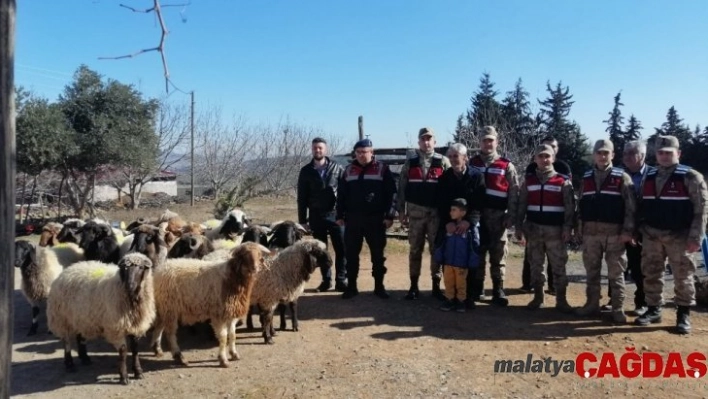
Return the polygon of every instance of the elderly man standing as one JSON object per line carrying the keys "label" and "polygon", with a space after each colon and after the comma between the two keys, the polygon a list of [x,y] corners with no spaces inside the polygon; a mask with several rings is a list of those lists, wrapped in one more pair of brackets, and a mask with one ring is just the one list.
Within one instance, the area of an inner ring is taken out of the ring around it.
{"label": "elderly man standing", "polygon": [[[623,163],[626,171],[632,180],[636,202],[640,201],[641,191],[643,188],[647,174],[655,169],[645,163],[646,153],[646,145],[639,141],[630,141],[625,144],[623,154]],[[626,244],[626,252],[628,269],[636,287],[634,298],[635,307],[634,314],[639,317],[647,310],[643,283],[644,277],[641,269],[642,237],[635,225],[635,233],[631,242]]]}
{"label": "elderly man standing", "polygon": [[[337,162],[326,156],[327,150],[327,143],[323,138],[317,137],[312,140],[312,161],[301,168],[298,179],[297,190],[298,220],[306,229],[311,229],[313,237],[327,244],[329,234],[335,254],[335,264],[336,276],[335,291],[343,292],[346,288],[346,269],[344,249],[343,228],[335,223],[335,209],[337,194],[337,188],[343,169]],[[331,267],[326,267],[321,268],[322,282],[318,288],[320,292],[328,291],[332,286]]]}
{"label": "elderly man standing", "polygon": [[[446,229],[455,229],[456,233],[463,234],[471,227],[479,223],[485,197],[484,176],[476,169],[468,166],[469,159],[466,146],[460,143],[453,143],[448,149],[447,155],[451,163],[451,168],[447,169],[439,178],[438,187],[437,205],[440,222],[440,228],[438,233],[442,238]],[[457,198],[464,198],[469,206],[463,222],[455,228],[449,213],[451,202]],[[471,295],[471,284],[474,275],[467,273],[467,294],[466,304],[468,308],[473,309],[475,305]]]}
{"label": "elderly man standing", "polygon": [[480,153],[471,159],[470,165],[478,170],[484,175],[485,183],[485,202],[481,220],[481,263],[475,274],[472,289],[474,299],[484,297],[484,284],[486,273],[485,258],[489,256],[490,269],[493,285],[492,303],[501,306],[507,306],[508,302],[504,290],[505,265],[507,252],[507,241],[506,230],[512,226],[515,218],[518,198],[518,187],[517,172],[511,161],[499,155],[497,151],[498,143],[498,135],[496,129],[492,126],[485,126],[480,140],[481,146]]}
{"label": "elderly man standing", "polygon": [[662,316],[663,293],[665,262],[667,257],[672,267],[674,278],[675,303],[677,307],[676,329],[679,334],[688,334],[691,328],[689,307],[695,304],[695,289],[694,276],[696,269],[692,254],[700,249],[700,242],[705,232],[706,220],[706,205],[708,201],[708,190],[701,174],[687,166],[679,164],[680,152],[678,139],[673,136],[658,136],[655,141],[657,169],[648,172],[642,189],[639,215],[643,240],[642,261],[642,271],[644,275],[644,287],[648,309],[644,314],[636,319],[635,323],[643,326],[661,322]]}
{"label": "elderly man standing", "polygon": [[575,312],[578,316],[596,315],[600,312],[601,272],[603,256],[608,268],[608,282],[612,289],[611,296],[612,318],[615,323],[624,324],[627,320],[623,308],[624,294],[624,273],[626,269],[625,244],[631,242],[635,227],[635,219],[636,201],[631,178],[620,168],[613,167],[611,161],[614,156],[614,146],[610,140],[599,140],[595,143],[593,152],[594,162],[593,168],[584,173],[579,210],[581,225],[578,229],[583,240],[583,262],[587,273],[586,304]]}
{"label": "elderly man standing", "polygon": [[448,158],[435,152],[435,139],[434,132],[431,128],[425,127],[420,129],[418,137],[418,149],[413,157],[407,159],[401,170],[398,191],[398,211],[401,224],[409,226],[408,235],[410,247],[409,262],[410,288],[404,299],[411,300],[418,299],[420,294],[418,285],[422,266],[422,256],[427,237],[430,254],[430,272],[432,280],[432,295],[441,300],[445,299],[440,287],[440,283],[442,275],[441,267],[433,258],[435,238],[438,229],[439,219],[436,204],[438,193],[438,179],[450,165]]}
{"label": "elderly man standing", "polygon": [[386,244],[386,230],[391,227],[395,215],[396,205],[396,183],[387,165],[374,159],[372,142],[368,139],[362,139],[355,144],[354,149],[356,159],[345,168],[339,181],[336,211],[336,223],[341,226],[346,226],[344,236],[348,278],[348,285],[341,298],[350,299],[358,294],[357,280],[359,272],[359,255],[365,239],[371,252],[372,272],[375,282],[375,295],[383,299],[390,298],[383,283],[386,272],[384,251]]}

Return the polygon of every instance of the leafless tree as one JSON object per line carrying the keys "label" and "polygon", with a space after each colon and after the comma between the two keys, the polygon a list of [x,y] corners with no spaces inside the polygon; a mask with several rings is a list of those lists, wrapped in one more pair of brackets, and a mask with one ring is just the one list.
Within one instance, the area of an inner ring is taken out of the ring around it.
{"label": "leafless tree", "polygon": [[217,107],[210,107],[200,114],[195,124],[196,133],[195,164],[195,175],[203,181],[208,182],[217,199],[224,189],[238,185],[246,176],[248,160],[253,157],[256,140],[256,134],[248,129],[245,120],[242,116],[235,116],[230,124],[224,122],[221,113],[221,109]]}

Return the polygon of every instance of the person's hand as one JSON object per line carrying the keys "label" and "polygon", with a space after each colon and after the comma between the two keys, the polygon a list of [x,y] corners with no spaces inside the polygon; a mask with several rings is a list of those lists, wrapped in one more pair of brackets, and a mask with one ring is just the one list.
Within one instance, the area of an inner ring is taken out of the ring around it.
{"label": "person's hand", "polygon": [[310,223],[305,223],[301,224],[301,225],[306,232],[310,232],[311,230],[309,224]]}
{"label": "person's hand", "polygon": [[403,212],[399,214],[399,220],[402,226],[406,227],[409,223],[408,216]]}
{"label": "person's hand", "polygon": [[470,227],[470,223],[468,221],[464,220],[457,225],[455,232],[455,233],[460,235],[464,234],[468,231]]}
{"label": "person's hand", "polygon": [[521,230],[517,230],[516,232],[515,230],[515,237],[518,241],[522,242],[524,238],[523,236],[523,232]]}
{"label": "person's hand", "polygon": [[393,220],[389,219],[384,219],[383,223],[386,229],[388,229],[392,226],[393,222]]}
{"label": "person's hand", "polygon": [[340,226],[345,226],[345,222],[344,219],[337,219],[335,223]]}
{"label": "person's hand", "polygon": [[456,227],[455,223],[451,222],[450,222],[446,224],[446,230],[447,234],[452,234],[455,232],[456,228]]}
{"label": "person's hand", "polygon": [[506,229],[510,229],[514,224],[513,221],[513,217],[512,219],[511,215],[506,215],[504,219],[504,226]]}
{"label": "person's hand", "polygon": [[686,251],[689,253],[694,253],[699,251],[700,249],[700,242],[696,240],[691,240],[689,239],[686,246]]}
{"label": "person's hand", "polygon": [[627,234],[621,234],[620,239],[621,242],[625,244],[630,243],[634,240],[633,239],[631,235]]}

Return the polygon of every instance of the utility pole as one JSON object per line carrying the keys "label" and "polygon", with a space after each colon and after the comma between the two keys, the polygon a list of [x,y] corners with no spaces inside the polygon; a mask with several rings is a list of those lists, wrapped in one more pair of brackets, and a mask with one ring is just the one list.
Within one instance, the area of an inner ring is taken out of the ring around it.
{"label": "utility pole", "polygon": [[13,321],[14,266],[15,216],[15,127],[14,104],[14,48],[16,5],[16,0],[0,0],[0,135],[2,139],[0,147],[0,327],[0,375],[0,399],[6,399],[10,397],[10,392]]}
{"label": "utility pole", "polygon": [[358,132],[359,140],[363,140],[364,138],[364,131],[363,120],[363,116],[359,116],[358,119]]}
{"label": "utility pole", "polygon": [[191,141],[191,154],[190,158],[191,162],[190,193],[191,191],[190,206],[193,207],[194,205],[194,200],[195,196],[194,191],[194,139],[195,141],[194,134],[194,92],[193,89],[190,93],[191,97],[191,115],[190,119]]}

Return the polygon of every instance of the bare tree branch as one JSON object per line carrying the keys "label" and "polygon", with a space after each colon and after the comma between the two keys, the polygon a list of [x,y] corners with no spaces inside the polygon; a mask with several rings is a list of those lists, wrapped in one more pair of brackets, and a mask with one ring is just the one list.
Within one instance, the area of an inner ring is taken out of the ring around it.
{"label": "bare tree branch", "polygon": [[160,25],[161,30],[161,34],[159,43],[156,47],[144,49],[131,54],[113,57],[99,57],[98,60],[103,60],[107,59],[116,60],[120,59],[133,58],[137,56],[148,52],[155,51],[159,52],[162,60],[165,82],[166,93],[169,92],[170,78],[168,64],[164,50],[164,46],[166,38],[169,33],[162,14],[162,7],[183,7],[189,5],[189,3],[181,4],[171,4],[161,5],[159,0],[153,0],[153,7],[146,9],[138,9],[122,4],[118,6],[126,8],[135,12],[144,13],[154,12],[156,15]]}

